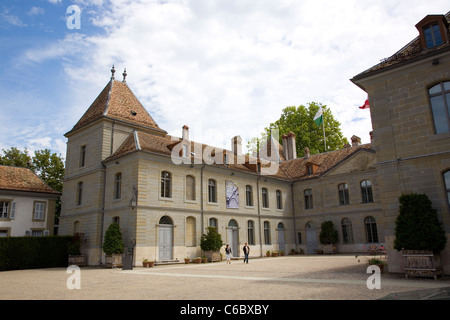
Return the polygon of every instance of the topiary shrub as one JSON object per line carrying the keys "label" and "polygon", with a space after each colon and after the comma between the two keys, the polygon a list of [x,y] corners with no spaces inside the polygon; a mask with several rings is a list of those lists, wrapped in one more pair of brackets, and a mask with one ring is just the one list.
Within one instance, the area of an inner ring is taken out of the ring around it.
{"label": "topiary shrub", "polygon": [[217,231],[215,227],[208,227],[207,232],[207,233],[202,235],[201,239],[201,243],[200,245],[202,250],[205,251],[218,251],[223,246],[223,242],[222,241],[221,236]]}
{"label": "topiary shrub", "polygon": [[396,219],[395,235],[394,248],[399,251],[403,249],[408,250],[430,250],[437,253],[443,250],[446,245],[446,240],[445,231],[438,219],[436,209],[432,208],[432,203],[426,194],[419,194],[413,193],[411,194],[404,194],[399,197],[400,206],[399,209],[399,214]]}
{"label": "topiary shrub", "polygon": [[334,244],[338,242],[338,234],[336,229],[335,231],[334,225],[332,221],[323,221],[321,225],[321,230],[319,235],[319,239],[322,245],[323,244]]}
{"label": "topiary shrub", "polygon": [[124,243],[122,239],[122,233],[121,233],[119,225],[117,223],[113,222],[108,228],[105,234],[104,242],[103,245],[103,249],[104,253],[108,256],[110,256],[114,254],[122,254],[124,251]]}

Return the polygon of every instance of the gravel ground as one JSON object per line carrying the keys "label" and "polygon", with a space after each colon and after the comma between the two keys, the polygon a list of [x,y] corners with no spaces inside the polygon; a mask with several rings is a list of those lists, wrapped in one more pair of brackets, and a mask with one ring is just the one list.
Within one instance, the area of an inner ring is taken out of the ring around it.
{"label": "gravel ground", "polygon": [[[97,267],[88,267],[80,268],[78,282],[72,280],[77,275],[64,268],[57,268],[22,270],[0,272],[0,286],[3,290],[0,300],[199,300],[348,300],[370,300],[379,299],[391,294],[401,294],[439,288],[450,287],[450,277],[445,277],[434,280],[430,278],[421,278],[405,279],[404,275],[397,274],[381,273],[380,289],[368,289],[367,284],[368,277],[373,277],[371,273],[367,273],[367,266],[350,255],[299,255],[282,257],[251,259],[248,265],[239,260],[233,260],[230,265],[223,262],[200,264],[184,264],[157,266],[152,268],[134,267],[133,270],[109,269]],[[72,288],[76,283],[80,285],[80,289]]]}

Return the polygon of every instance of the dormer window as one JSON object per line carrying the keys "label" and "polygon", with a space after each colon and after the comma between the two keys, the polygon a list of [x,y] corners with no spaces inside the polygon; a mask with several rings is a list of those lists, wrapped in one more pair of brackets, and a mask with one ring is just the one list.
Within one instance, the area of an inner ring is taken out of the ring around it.
{"label": "dormer window", "polygon": [[428,49],[442,44],[448,41],[448,29],[449,25],[444,15],[428,15],[419,22],[416,26],[420,34],[420,42],[423,49]]}
{"label": "dormer window", "polygon": [[442,39],[438,24],[436,23],[423,28],[424,35],[425,39],[426,47],[429,48],[442,44]]}

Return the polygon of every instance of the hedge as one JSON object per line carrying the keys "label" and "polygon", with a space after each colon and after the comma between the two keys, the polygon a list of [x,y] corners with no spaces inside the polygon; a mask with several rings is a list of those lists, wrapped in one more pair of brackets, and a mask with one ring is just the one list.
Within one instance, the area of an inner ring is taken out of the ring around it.
{"label": "hedge", "polygon": [[66,267],[68,264],[68,245],[72,240],[72,236],[56,236],[34,237],[25,236],[27,237],[12,237],[0,238],[0,271],[37,268],[60,267]]}

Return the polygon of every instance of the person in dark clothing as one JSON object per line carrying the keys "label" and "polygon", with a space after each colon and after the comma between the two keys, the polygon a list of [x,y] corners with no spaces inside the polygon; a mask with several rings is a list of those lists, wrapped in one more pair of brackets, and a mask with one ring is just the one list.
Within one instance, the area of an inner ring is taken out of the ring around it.
{"label": "person in dark clothing", "polygon": [[250,249],[248,245],[247,244],[246,242],[243,248],[244,256],[244,263],[247,263],[248,265],[248,260]]}

